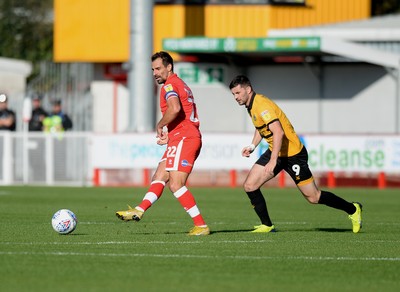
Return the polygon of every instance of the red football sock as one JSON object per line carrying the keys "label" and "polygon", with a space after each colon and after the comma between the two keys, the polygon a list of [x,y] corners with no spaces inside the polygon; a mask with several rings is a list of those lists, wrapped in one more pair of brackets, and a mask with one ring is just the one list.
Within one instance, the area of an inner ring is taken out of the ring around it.
{"label": "red football sock", "polygon": [[194,198],[190,191],[185,187],[187,186],[184,186],[174,193],[174,195],[178,200],[185,210],[191,217],[193,221],[195,226],[206,226],[206,224],[197,206]]}
{"label": "red football sock", "polygon": [[161,196],[163,192],[163,190],[165,186],[165,182],[163,181],[153,181],[150,186],[148,190],[141,203],[135,208],[141,209],[145,211],[153,205]]}

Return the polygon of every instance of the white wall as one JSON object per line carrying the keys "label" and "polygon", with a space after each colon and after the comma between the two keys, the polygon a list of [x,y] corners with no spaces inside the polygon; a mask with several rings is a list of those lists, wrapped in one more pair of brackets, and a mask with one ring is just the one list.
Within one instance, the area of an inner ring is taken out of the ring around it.
{"label": "white wall", "polygon": [[264,94],[277,102],[290,118],[297,132],[304,133],[395,133],[395,117],[396,81],[383,68],[366,64],[350,64],[337,64],[325,65],[322,70],[322,74],[318,76],[319,68],[315,67],[310,68],[303,65],[262,66],[249,68],[249,75],[256,91]]}
{"label": "white wall", "polygon": [[128,122],[129,104],[129,93],[126,87],[118,83],[115,83],[111,81],[94,81],[91,85],[91,93],[93,97],[93,131],[96,133],[104,133],[123,132],[127,130],[129,121]]}
{"label": "white wall", "polygon": [[249,116],[245,107],[240,107],[234,99],[228,87],[223,84],[219,84],[206,88],[196,85],[190,86],[194,94],[200,120],[202,132],[216,132],[235,133],[248,132],[249,129],[254,130]]}
{"label": "white wall", "polygon": [[20,60],[5,58],[0,57],[0,91],[9,95],[17,93],[25,92],[26,84],[26,79],[32,71],[32,67],[30,63]]}
{"label": "white wall", "polygon": [[0,57],[0,93],[5,93],[9,97],[8,108],[14,110],[16,113],[17,124],[17,129],[22,129],[22,103],[26,93],[27,78],[31,73],[32,69],[32,65],[28,62],[20,60],[5,58]]}
{"label": "white wall", "polygon": [[383,68],[364,65],[366,66],[332,66],[327,69],[326,92],[326,98],[323,103],[323,113],[322,120],[324,132],[335,133],[345,133],[349,131],[359,133],[394,133],[396,129],[395,111],[396,89],[396,81]]}
{"label": "white wall", "polygon": [[[252,66],[241,70],[235,67],[224,64],[204,64],[176,63],[175,72],[184,79],[193,91],[200,119],[202,132],[219,133],[252,133],[254,129],[245,107],[240,107],[233,98],[228,87],[231,80],[235,75],[245,72],[252,82],[255,91],[265,95],[274,100],[288,116],[298,133],[317,134],[343,134],[347,133],[362,134],[395,134],[396,128],[396,80],[383,68],[374,65],[349,63],[339,64],[326,64],[321,68],[315,65],[311,66],[300,64],[270,65]],[[112,83],[105,82],[92,87],[92,91],[95,96],[94,101],[94,111],[95,117],[94,132],[110,132],[112,107]],[[128,94],[125,88],[120,88],[122,102],[119,104],[118,117],[119,131],[124,131],[127,124],[128,106]],[[205,73],[209,67],[222,68],[222,80],[209,80],[205,77]],[[158,105],[156,111],[156,120],[160,119],[160,113]],[[154,98],[158,101],[158,93]],[[197,66],[199,70],[192,70]]]}
{"label": "white wall", "polygon": [[318,97],[320,92],[318,79],[309,68],[302,65],[279,65],[277,66],[259,66],[249,67],[247,76],[251,79],[254,90],[258,93],[265,95],[276,102],[286,114],[291,121],[296,131],[301,132],[314,133],[318,132],[319,126],[319,112],[320,102]]}

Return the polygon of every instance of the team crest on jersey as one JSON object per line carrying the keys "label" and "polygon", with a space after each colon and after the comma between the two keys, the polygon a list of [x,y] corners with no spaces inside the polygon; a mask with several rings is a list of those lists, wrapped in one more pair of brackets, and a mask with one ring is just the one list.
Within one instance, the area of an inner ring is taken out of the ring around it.
{"label": "team crest on jersey", "polygon": [[257,119],[256,115],[253,115],[252,117],[253,121],[256,121]]}
{"label": "team crest on jersey", "polygon": [[173,88],[171,84],[168,84],[164,86],[164,90],[167,92],[173,91]]}
{"label": "team crest on jersey", "polygon": [[185,85],[184,91],[185,89],[185,91],[188,95],[189,96],[193,96],[192,91],[188,88],[186,84]]}
{"label": "team crest on jersey", "polygon": [[271,116],[268,110],[266,110],[261,113],[261,117],[265,120],[270,120],[271,118]]}

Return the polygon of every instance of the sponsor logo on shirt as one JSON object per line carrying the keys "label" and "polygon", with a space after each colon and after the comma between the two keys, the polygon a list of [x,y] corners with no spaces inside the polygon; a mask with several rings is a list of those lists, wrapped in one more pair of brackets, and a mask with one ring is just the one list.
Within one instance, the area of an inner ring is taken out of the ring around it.
{"label": "sponsor logo on shirt", "polygon": [[164,86],[164,90],[167,92],[173,91],[173,88],[171,84],[168,84]]}
{"label": "sponsor logo on shirt", "polygon": [[265,120],[270,120],[271,118],[271,116],[268,110],[266,110],[261,113],[261,117]]}
{"label": "sponsor logo on shirt", "polygon": [[182,166],[184,167],[188,166],[192,166],[192,164],[191,164],[186,160],[182,160],[181,163]]}

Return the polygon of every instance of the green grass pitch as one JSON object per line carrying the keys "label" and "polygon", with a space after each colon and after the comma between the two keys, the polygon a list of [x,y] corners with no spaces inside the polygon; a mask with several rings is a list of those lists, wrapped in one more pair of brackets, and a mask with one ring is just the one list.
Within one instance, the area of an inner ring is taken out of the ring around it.
{"label": "green grass pitch", "polygon": [[[190,237],[185,235],[192,226],[192,221],[169,190],[165,191],[162,198],[147,212],[141,222],[122,222],[116,218],[115,211],[126,209],[126,204],[134,205],[142,200],[146,188],[96,188],[15,186],[0,188],[0,291],[226,291],[400,291],[400,189],[333,189],[335,193],[348,200],[359,201],[363,204],[363,228],[360,234],[352,234],[351,224],[345,213],[324,206],[308,204],[296,189],[262,189],[269,205],[270,214],[278,232],[266,234],[254,234],[248,232],[259,223],[242,188],[191,188],[204,217],[211,228],[213,234],[203,237]],[[58,235],[51,227],[51,218],[54,212],[63,208],[71,209],[79,219],[77,228],[71,235]]]}

